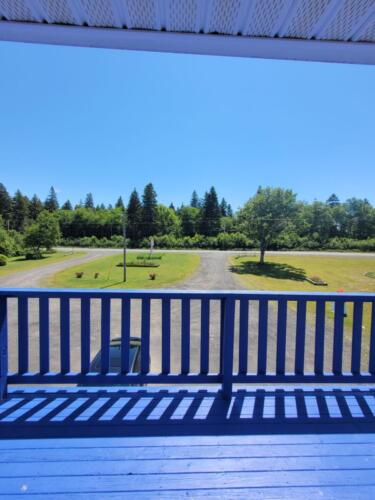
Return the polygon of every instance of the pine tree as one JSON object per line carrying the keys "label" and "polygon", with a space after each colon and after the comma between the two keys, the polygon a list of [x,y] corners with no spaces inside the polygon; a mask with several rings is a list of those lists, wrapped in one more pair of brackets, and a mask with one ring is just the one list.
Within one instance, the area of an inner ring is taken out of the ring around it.
{"label": "pine tree", "polygon": [[326,204],[332,207],[340,204],[340,201],[336,194],[332,193],[328,199],[327,198]]}
{"label": "pine tree", "polygon": [[29,208],[29,215],[32,220],[36,220],[39,214],[43,211],[44,207],[42,202],[36,194],[34,194],[30,201]]}
{"label": "pine tree", "polygon": [[140,238],[141,234],[142,209],[142,205],[137,192],[134,188],[130,196],[129,201],[127,208],[127,235],[132,241],[136,241]]}
{"label": "pine tree", "polygon": [[205,193],[201,216],[201,234],[208,236],[215,236],[219,233],[220,229],[220,224],[221,212],[215,188],[211,187],[210,191]]}
{"label": "pine tree", "polygon": [[223,197],[220,204],[221,215],[224,217],[228,215],[227,214],[228,206],[226,201]]}
{"label": "pine tree", "polygon": [[175,207],[173,203],[170,203],[169,208],[173,210],[174,211],[176,211]]}
{"label": "pine tree", "polygon": [[148,183],[144,189],[144,192],[142,198],[142,234],[145,238],[156,234],[157,230],[157,196],[152,183]]}
{"label": "pine tree", "polygon": [[228,204],[227,207],[227,216],[229,217],[233,217],[233,212],[232,208],[230,204]]}
{"label": "pine tree", "polygon": [[86,196],[85,200],[84,207],[88,209],[94,209],[94,201],[92,193],[88,193]]}
{"label": "pine tree", "polygon": [[17,231],[23,232],[27,223],[28,215],[28,208],[29,202],[28,198],[21,193],[18,189],[15,194],[13,199],[12,216],[12,227]]}
{"label": "pine tree", "polygon": [[200,203],[198,195],[196,191],[194,190],[192,194],[190,205],[191,207],[198,208],[200,207]]}
{"label": "pine tree", "polygon": [[11,217],[12,207],[12,199],[4,185],[0,182],[0,215],[3,219],[5,221],[9,221]]}
{"label": "pine tree", "polygon": [[44,204],[45,209],[52,212],[58,210],[59,206],[59,205],[57,197],[56,192],[53,186],[50,189],[49,193]]}
{"label": "pine tree", "polygon": [[70,200],[68,200],[62,205],[61,209],[64,210],[72,210],[73,208],[71,203]]}
{"label": "pine tree", "polygon": [[121,196],[120,196],[117,201],[115,205],[115,208],[121,208],[123,211],[125,207],[124,206],[123,200]]}

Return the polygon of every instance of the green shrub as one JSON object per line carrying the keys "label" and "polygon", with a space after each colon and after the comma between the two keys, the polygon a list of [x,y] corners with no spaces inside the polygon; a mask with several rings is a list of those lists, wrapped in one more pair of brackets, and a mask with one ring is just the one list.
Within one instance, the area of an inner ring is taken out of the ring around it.
{"label": "green shrub", "polygon": [[28,260],[38,260],[43,258],[42,253],[39,251],[41,250],[33,249],[32,250],[28,250],[25,254],[25,259]]}
{"label": "green shrub", "polygon": [[0,255],[0,266],[6,266],[7,264],[7,257],[5,255],[1,254]]}

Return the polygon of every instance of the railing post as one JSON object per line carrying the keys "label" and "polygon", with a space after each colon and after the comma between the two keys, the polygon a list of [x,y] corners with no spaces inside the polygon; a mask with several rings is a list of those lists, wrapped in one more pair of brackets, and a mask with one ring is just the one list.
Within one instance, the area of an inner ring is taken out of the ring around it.
{"label": "railing post", "polygon": [[224,311],[223,326],[223,341],[221,355],[221,365],[222,387],[222,397],[227,400],[231,398],[233,381],[233,364],[234,342],[234,328],[235,306],[235,299],[228,297],[220,300],[222,301]]}
{"label": "railing post", "polygon": [[7,296],[1,296],[0,299],[0,401],[7,395],[7,383],[8,361],[8,335],[7,312]]}

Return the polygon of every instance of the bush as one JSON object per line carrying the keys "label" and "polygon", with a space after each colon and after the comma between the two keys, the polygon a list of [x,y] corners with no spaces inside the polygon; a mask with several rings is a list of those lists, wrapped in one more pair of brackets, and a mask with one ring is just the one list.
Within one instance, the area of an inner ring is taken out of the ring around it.
{"label": "bush", "polygon": [[150,280],[155,280],[156,278],[156,273],[150,273],[149,276]]}
{"label": "bush", "polygon": [[43,258],[41,251],[36,249],[31,249],[33,250],[28,250],[25,255],[25,259],[28,260],[38,260]]}
{"label": "bush", "polygon": [[7,257],[5,255],[1,254],[0,255],[0,266],[6,266],[7,264]]}

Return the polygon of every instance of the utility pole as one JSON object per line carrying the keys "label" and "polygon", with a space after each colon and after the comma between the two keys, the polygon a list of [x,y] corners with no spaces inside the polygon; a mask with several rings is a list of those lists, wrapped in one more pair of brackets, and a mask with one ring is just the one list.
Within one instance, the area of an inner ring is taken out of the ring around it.
{"label": "utility pole", "polygon": [[124,209],[123,216],[123,281],[126,282],[127,280],[127,270],[126,266],[127,248],[126,229],[126,214]]}

